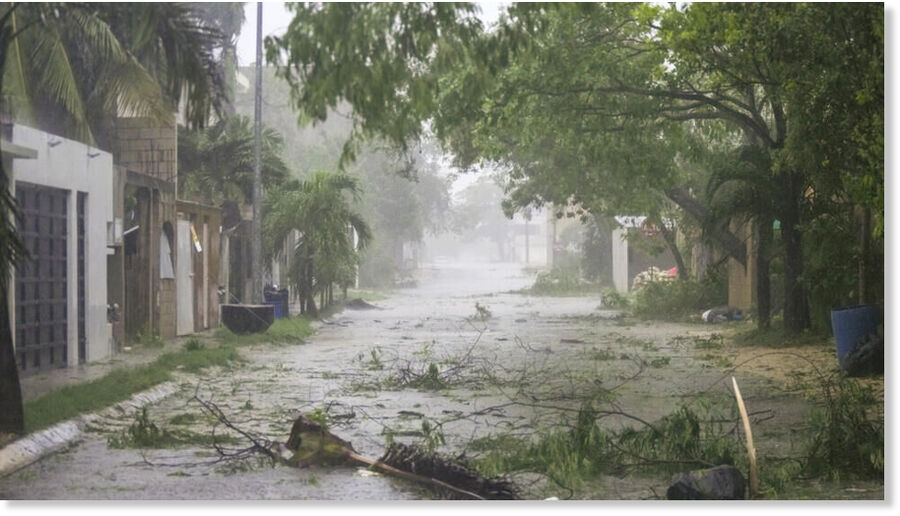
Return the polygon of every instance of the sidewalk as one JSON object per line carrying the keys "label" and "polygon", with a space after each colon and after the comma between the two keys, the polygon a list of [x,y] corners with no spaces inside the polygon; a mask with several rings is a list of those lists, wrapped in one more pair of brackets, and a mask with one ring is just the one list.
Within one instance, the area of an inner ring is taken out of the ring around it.
{"label": "sidewalk", "polygon": [[[0,447],[0,478],[20,469],[44,457],[61,449],[80,438],[85,426],[108,412],[134,414],[145,405],[156,402],[176,392],[176,385],[172,382],[166,382],[142,392],[136,393],[128,399],[93,413],[85,414],[19,438]],[[150,363],[166,352],[178,350],[189,336],[172,338],[159,348],[131,347],[104,360],[45,372],[20,378],[23,401],[28,402],[54,390],[99,379],[116,369],[134,367]],[[212,330],[194,335],[207,339],[212,336]]]}
{"label": "sidewalk", "polygon": [[[161,348],[147,348],[140,346],[131,346],[129,351],[123,351],[103,360],[44,372],[19,378],[24,402],[31,401],[51,391],[80,383],[84,383],[101,378],[115,369],[138,366],[150,363],[164,353],[181,349],[185,340],[192,336],[184,336],[167,340]],[[193,335],[204,339],[211,338],[213,334],[212,330]]]}

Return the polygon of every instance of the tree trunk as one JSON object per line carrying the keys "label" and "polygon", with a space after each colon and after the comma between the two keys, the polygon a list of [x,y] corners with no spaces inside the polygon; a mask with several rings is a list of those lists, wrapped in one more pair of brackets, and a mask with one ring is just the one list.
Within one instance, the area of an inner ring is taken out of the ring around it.
{"label": "tree trunk", "polygon": [[[8,302],[9,292],[4,278],[0,283],[0,297],[3,301],[0,305],[4,313],[0,314],[0,408],[0,433],[24,434],[24,416],[22,398],[17,365],[15,359],[12,337],[12,331],[8,314]],[[7,270],[1,272],[7,275]]]}
{"label": "tree trunk", "polygon": [[757,329],[766,331],[770,326],[771,300],[770,267],[770,261],[773,236],[773,219],[771,215],[759,215],[757,219],[756,275],[757,310],[758,309]]}
{"label": "tree trunk", "polygon": [[688,280],[688,270],[681,254],[677,246],[675,231],[667,228],[663,221],[660,219],[653,221],[660,229],[665,242],[668,248],[672,254],[676,262],[678,278],[680,280]]}
{"label": "tree trunk", "polygon": [[306,282],[307,312],[311,317],[316,318],[318,317],[318,310],[315,303],[315,296],[313,290],[313,284],[314,280],[313,271],[313,262],[311,258],[307,260],[306,269]]}
{"label": "tree trunk", "polygon": [[782,237],[785,249],[784,264],[784,328],[787,335],[795,335],[809,327],[809,320],[805,292],[800,281],[803,270],[803,260],[802,237],[798,227],[800,223],[800,205],[802,196],[800,178],[795,174],[785,171],[782,175],[783,194],[782,198],[781,215]]}
{"label": "tree trunk", "polygon": [[710,211],[693,197],[685,188],[668,188],[665,192],[668,198],[674,202],[702,225],[709,236],[718,243],[727,254],[746,267],[747,263],[747,252],[745,243],[727,230],[714,225],[713,217]]}

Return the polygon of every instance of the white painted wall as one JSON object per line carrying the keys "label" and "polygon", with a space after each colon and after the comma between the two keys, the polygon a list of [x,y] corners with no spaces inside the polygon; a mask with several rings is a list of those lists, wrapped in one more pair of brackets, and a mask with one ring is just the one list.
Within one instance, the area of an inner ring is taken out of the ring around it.
{"label": "white painted wall", "polygon": [[613,282],[617,292],[625,293],[629,291],[628,272],[628,242],[626,238],[627,230],[622,228],[617,228],[612,231],[612,254]]}
{"label": "white painted wall", "polygon": [[69,207],[67,272],[68,298],[68,366],[76,365],[78,360],[77,313],[77,191],[87,192],[85,212],[85,251],[86,267],[85,288],[87,348],[86,359],[90,362],[108,357],[112,350],[106,313],[107,297],[107,273],[106,244],[107,222],[113,220],[113,158],[111,154],[75,141],[17,124],[13,126],[12,142],[38,151],[37,159],[13,159],[12,175],[14,180],[69,190],[68,208]]}

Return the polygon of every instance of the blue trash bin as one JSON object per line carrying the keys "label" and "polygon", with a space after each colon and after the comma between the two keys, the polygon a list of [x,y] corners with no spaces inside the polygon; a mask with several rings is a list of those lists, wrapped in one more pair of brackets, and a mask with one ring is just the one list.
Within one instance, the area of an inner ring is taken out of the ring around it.
{"label": "blue trash bin", "polygon": [[282,300],[282,296],[277,292],[266,291],[264,294],[264,299],[265,303],[273,306],[274,316],[275,319],[280,319],[285,317],[284,304]]}
{"label": "blue trash bin", "polygon": [[878,333],[878,326],[883,323],[883,313],[880,307],[876,305],[859,305],[831,311],[832,328],[836,343],[837,357],[842,368],[845,368],[845,359],[856,347],[859,343],[861,338],[869,334]]}
{"label": "blue trash bin", "polygon": [[288,289],[284,288],[279,290],[278,293],[282,307],[282,313],[284,318],[290,318],[289,303],[289,296]]}

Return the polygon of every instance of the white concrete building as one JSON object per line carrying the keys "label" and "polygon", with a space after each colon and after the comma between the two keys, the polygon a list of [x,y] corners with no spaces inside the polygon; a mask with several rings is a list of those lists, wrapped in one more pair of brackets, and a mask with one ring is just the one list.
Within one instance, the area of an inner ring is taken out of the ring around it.
{"label": "white concrete building", "polygon": [[111,154],[78,142],[17,124],[12,126],[11,143],[37,152],[34,159],[12,159],[10,186],[19,206],[22,219],[16,226],[32,257],[28,263],[21,265],[13,272],[10,307],[17,361],[23,375],[105,358],[111,354],[111,326],[107,320],[107,243],[112,240],[113,222],[113,158]]}

